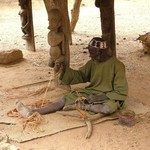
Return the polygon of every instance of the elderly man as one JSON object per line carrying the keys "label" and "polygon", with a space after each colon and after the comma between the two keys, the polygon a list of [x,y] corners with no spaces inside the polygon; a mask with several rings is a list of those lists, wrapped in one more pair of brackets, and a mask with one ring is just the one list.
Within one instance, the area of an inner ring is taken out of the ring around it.
{"label": "elderly man", "polygon": [[[30,109],[25,106],[20,102],[16,103],[16,108],[22,115],[24,110],[27,112],[27,116],[34,112],[38,112],[41,114],[46,114],[55,112],[59,110],[73,110],[77,108],[91,112],[95,113],[110,114],[115,112],[123,106],[124,102],[127,97],[128,89],[126,77],[125,72],[125,67],[123,63],[113,56],[110,48],[105,40],[99,37],[95,37],[89,42],[88,46],[88,50],[91,58],[83,67],[79,68],[79,70],[75,70],[70,68],[66,68],[62,73],[60,78],[63,84],[69,85],[89,82],[89,85],[83,89],[80,89],[72,92],[59,99],[59,100],[42,108],[36,109]],[[59,70],[60,65],[57,69]],[[78,99],[80,96],[80,100]]]}

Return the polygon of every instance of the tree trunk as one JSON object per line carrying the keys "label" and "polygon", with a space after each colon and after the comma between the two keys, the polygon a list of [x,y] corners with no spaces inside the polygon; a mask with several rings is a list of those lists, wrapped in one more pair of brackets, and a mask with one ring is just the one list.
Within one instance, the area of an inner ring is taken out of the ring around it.
{"label": "tree trunk", "polygon": [[79,18],[80,8],[80,7],[82,0],[74,0],[74,4],[72,9],[71,12],[71,23],[70,24],[71,28],[71,32],[73,32],[75,28],[77,22]]}

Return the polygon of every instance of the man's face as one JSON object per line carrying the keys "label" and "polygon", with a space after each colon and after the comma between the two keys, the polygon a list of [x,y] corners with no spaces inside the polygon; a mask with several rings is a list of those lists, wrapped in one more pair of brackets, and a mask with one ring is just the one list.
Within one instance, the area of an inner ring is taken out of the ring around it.
{"label": "man's face", "polygon": [[95,61],[102,62],[108,59],[109,57],[107,53],[108,49],[102,49],[94,48],[90,49],[89,47],[89,52],[91,59]]}

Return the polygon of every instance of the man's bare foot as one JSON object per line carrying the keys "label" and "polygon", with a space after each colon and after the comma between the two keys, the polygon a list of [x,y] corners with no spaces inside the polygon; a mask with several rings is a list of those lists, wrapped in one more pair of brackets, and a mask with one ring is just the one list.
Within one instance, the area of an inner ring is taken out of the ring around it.
{"label": "man's bare foot", "polygon": [[24,117],[28,117],[29,116],[33,113],[31,109],[26,106],[21,102],[20,101],[16,101],[15,107],[18,112]]}

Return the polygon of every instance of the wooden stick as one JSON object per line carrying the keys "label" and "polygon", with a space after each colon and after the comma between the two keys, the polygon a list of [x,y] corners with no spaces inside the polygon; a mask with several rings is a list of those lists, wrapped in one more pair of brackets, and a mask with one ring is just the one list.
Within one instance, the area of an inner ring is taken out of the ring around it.
{"label": "wooden stick", "polygon": [[38,84],[42,83],[49,82],[49,80],[46,80],[37,82],[33,83],[30,83],[28,84],[15,87],[11,88],[13,89],[17,89],[29,86]]}
{"label": "wooden stick", "polygon": [[85,122],[87,126],[87,132],[85,138],[87,139],[88,137],[89,139],[92,134],[93,129],[92,122],[91,121],[86,119]]}
{"label": "wooden stick", "polygon": [[60,114],[66,116],[74,117],[80,119],[84,119],[85,123],[87,127],[87,132],[85,137],[86,139],[91,137],[93,129],[93,126],[92,121],[98,120],[100,118],[106,116],[104,114],[100,114],[100,113],[93,115],[88,115],[88,113],[85,117],[85,114],[82,113],[82,115],[72,114],[70,113],[72,112],[67,112],[59,111],[61,112],[57,112]]}
{"label": "wooden stick", "polygon": [[50,77],[47,88],[46,88],[43,99],[41,106],[42,108],[44,103],[44,102],[46,99],[46,95],[50,86],[52,79],[51,75]]}
{"label": "wooden stick", "polygon": [[4,122],[0,122],[0,124],[9,125],[16,125],[16,123],[12,123]]}

